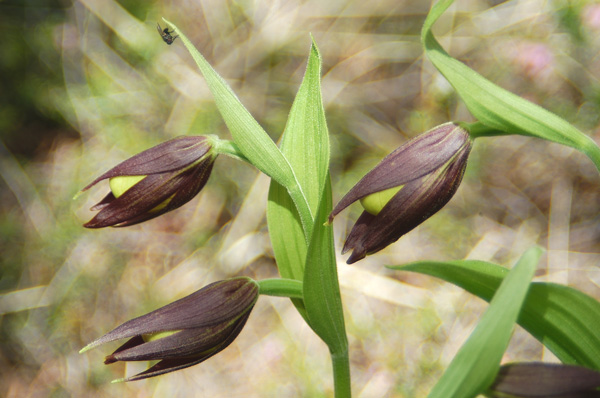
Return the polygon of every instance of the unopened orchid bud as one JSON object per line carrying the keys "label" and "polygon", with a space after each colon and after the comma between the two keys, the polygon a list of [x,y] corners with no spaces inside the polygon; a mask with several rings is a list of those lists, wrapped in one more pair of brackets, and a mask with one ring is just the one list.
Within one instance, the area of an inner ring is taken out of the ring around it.
{"label": "unopened orchid bud", "polygon": [[466,167],[468,156],[472,146],[472,141],[465,129],[454,123],[446,123],[420,135],[400,147],[385,158],[359,181],[343,198],[335,207],[329,217],[329,223],[340,212],[354,202],[361,201],[365,210],[356,222],[345,243],[342,253],[353,251],[347,262],[353,263],[388,246],[413,229],[439,210],[452,198],[460,183]]}
{"label": "unopened orchid bud", "polygon": [[211,284],[188,296],[147,314],[126,322],[87,346],[81,352],[115,340],[129,338],[127,342],[105,358],[105,364],[121,361],[136,361],[159,360],[155,365],[143,372],[122,381],[131,381],[152,377],[198,364],[211,357],[229,346],[242,330],[259,295],[259,287],[257,282],[247,277],[237,277]]}
{"label": "unopened orchid bud", "polygon": [[530,363],[518,363],[503,365],[500,369],[492,386],[486,391],[485,396],[492,398],[531,398],[535,397],[574,398],[585,398],[600,397],[600,372],[580,366],[552,363],[534,362]]}
{"label": "unopened orchid bud", "polygon": [[100,228],[110,226],[128,226],[149,220],[181,206],[191,200],[204,186],[209,178],[216,155],[212,151],[210,140],[203,136],[191,136],[172,139],[140,153],[126,160],[99,177],[82,190],[85,191],[104,179],[109,179],[111,192],[91,209],[100,210],[98,214],[84,226],[90,228]]}

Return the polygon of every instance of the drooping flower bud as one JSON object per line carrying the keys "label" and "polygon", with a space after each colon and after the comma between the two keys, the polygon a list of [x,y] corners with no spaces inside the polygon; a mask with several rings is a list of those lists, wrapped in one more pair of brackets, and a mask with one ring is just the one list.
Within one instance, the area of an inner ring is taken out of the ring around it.
{"label": "drooping flower bud", "polygon": [[546,397],[563,398],[585,398],[600,397],[600,372],[580,366],[534,362],[532,363],[516,363],[502,366],[493,384],[486,393],[486,396],[493,398],[503,398],[507,397],[520,398]]}
{"label": "drooping flower bud", "polygon": [[385,158],[359,181],[342,199],[335,207],[329,217],[329,223],[340,212],[354,202],[360,200],[365,209],[355,224],[346,240],[342,253],[353,250],[347,262],[351,264],[386,247],[417,226],[441,209],[453,196],[462,179],[472,145],[468,132],[457,124],[446,123],[420,135],[398,148]]}
{"label": "drooping flower bud", "polygon": [[106,358],[105,364],[121,361],[137,361],[156,360],[160,361],[147,370],[122,381],[131,381],[152,377],[191,366],[202,362],[226,348],[238,335],[244,326],[259,295],[259,288],[257,282],[247,277],[239,277],[213,283],[190,295],[154,311],[126,322],[82,349],[81,353],[110,341],[126,338],[130,339]]}
{"label": "drooping flower bud", "polygon": [[212,153],[210,140],[203,136],[176,137],[175,138],[135,155],[103,174],[81,191],[85,191],[104,179],[109,179],[111,191],[90,210],[99,210],[98,214],[84,226],[90,228],[100,228],[110,226],[128,226],[149,220],[181,206],[191,200],[204,186],[209,178],[216,155]]}

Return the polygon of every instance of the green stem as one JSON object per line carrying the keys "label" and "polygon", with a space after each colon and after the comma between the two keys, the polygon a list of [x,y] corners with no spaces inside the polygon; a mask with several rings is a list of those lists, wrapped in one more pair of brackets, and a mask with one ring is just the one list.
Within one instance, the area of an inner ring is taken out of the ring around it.
{"label": "green stem", "polygon": [[459,122],[460,125],[468,131],[471,138],[473,139],[481,137],[488,137],[497,136],[512,135],[505,131],[490,127],[480,122],[468,123],[463,122]]}
{"label": "green stem", "polygon": [[247,162],[247,163],[251,163],[243,154],[238,147],[233,141],[220,139],[218,137],[214,137],[212,142],[214,150],[218,153]]}
{"label": "green stem", "polygon": [[[339,353],[331,353],[332,364],[333,368],[335,398],[351,398],[350,367],[347,347],[345,350]],[[286,297],[299,299],[303,299],[303,283],[298,280],[279,278],[256,281],[259,285],[259,294],[264,295],[280,297]]]}
{"label": "green stem", "polygon": [[332,362],[333,366],[334,382],[335,398],[350,398],[351,396],[350,369],[348,351],[346,351],[339,353],[331,353]]}
{"label": "green stem", "polygon": [[259,294],[264,295],[280,297],[286,297],[299,299],[303,299],[303,283],[297,280],[280,278],[276,278],[274,279],[267,279],[258,281],[259,287]]}
{"label": "green stem", "polygon": [[[503,136],[510,135],[534,136],[530,134],[525,134],[517,129],[515,132],[509,132],[488,126],[478,121],[479,122],[469,123],[459,122],[460,125],[468,131],[472,139],[483,137]],[[600,172],[600,150],[591,138],[585,136],[579,141],[579,145],[567,145],[579,150],[588,156],[592,161],[598,170]]]}

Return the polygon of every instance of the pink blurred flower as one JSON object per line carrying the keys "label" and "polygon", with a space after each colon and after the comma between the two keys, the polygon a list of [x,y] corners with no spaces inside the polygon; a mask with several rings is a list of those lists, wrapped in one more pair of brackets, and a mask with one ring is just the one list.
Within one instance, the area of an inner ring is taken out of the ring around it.
{"label": "pink blurred flower", "polygon": [[581,13],[582,24],[594,30],[600,30],[600,4],[590,4],[585,6]]}
{"label": "pink blurred flower", "polygon": [[537,43],[519,43],[511,54],[513,62],[518,66],[527,77],[532,79],[540,77],[547,76],[553,70],[554,57],[550,49],[545,44]]}

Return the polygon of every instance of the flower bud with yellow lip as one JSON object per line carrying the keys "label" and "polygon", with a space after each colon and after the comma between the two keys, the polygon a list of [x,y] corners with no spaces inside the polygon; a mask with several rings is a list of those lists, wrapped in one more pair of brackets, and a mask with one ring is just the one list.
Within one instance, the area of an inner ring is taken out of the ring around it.
{"label": "flower bud with yellow lip", "polygon": [[80,353],[112,341],[128,338],[128,340],[105,359],[105,365],[120,361],[137,361],[160,360],[146,371],[119,381],[132,381],[156,376],[198,364],[218,353],[230,345],[242,330],[259,295],[259,286],[257,282],[247,277],[237,277],[213,283],[188,296],[149,313],[126,322],[82,349]]}
{"label": "flower bud with yellow lip", "polygon": [[360,199],[360,202],[363,208],[368,212],[373,215],[377,215],[382,210],[392,197],[396,195],[403,186],[399,186],[382,191],[372,194]]}
{"label": "flower bud with yellow lip", "polygon": [[454,123],[447,123],[436,127],[420,135],[398,148],[385,158],[359,181],[342,199],[334,208],[329,217],[329,224],[337,214],[354,202],[360,201],[365,210],[358,219],[347,238],[342,253],[352,250],[352,255],[346,260],[349,264],[358,261],[368,255],[383,249],[420,224],[443,207],[451,198],[460,184],[472,145],[469,133],[462,127]]}
{"label": "flower bud with yellow lip", "polygon": [[100,210],[98,214],[84,226],[90,228],[100,228],[110,226],[129,226],[151,219],[177,208],[188,202],[201,190],[208,180],[216,157],[212,149],[211,138],[203,136],[175,138],[140,153],[126,160],[99,177],[82,190],[84,191],[103,180],[108,178],[111,191],[108,195],[93,207],[92,210]]}
{"label": "flower bud with yellow lip", "polygon": [[117,198],[119,197],[129,189],[138,183],[146,177],[146,174],[141,176],[124,176],[114,177],[109,179],[109,184],[112,194]]}

